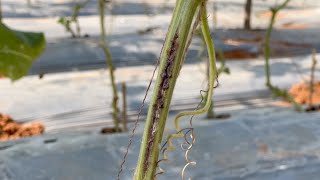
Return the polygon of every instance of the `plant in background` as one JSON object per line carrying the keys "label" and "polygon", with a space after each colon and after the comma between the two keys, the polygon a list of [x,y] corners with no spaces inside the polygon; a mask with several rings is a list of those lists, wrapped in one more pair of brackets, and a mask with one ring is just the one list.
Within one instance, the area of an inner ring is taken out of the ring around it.
{"label": "plant in background", "polygon": [[294,85],[290,88],[289,92],[292,97],[299,103],[307,105],[305,109],[303,109],[307,112],[311,112],[320,110],[320,103],[319,105],[320,99],[320,92],[319,94],[320,88],[320,82],[315,80],[315,74],[317,62],[316,57],[316,51],[314,48],[312,51],[312,60],[310,70],[310,76],[309,80],[304,79],[304,81],[300,83]]}
{"label": "plant in background", "polygon": [[[120,109],[118,107],[118,102],[119,98],[115,81],[115,68],[113,64],[112,56],[108,46],[110,45],[106,42],[106,38],[105,17],[105,6],[108,2],[109,6],[108,7],[111,12],[112,8],[112,4],[110,1],[102,0],[98,0],[98,5],[100,21],[101,35],[101,41],[99,44],[103,51],[105,55],[106,64],[108,65],[112,89],[113,98],[112,99],[112,116],[114,124],[114,128],[111,130],[108,128],[103,128],[101,132],[103,133],[108,132],[106,133],[115,132],[119,132],[122,130],[119,125],[121,117]],[[84,2],[76,4],[73,10],[73,15],[70,17],[61,17],[58,22],[64,26],[65,26],[66,30],[71,33],[72,37],[81,37],[81,32],[78,17],[80,10],[88,4],[89,0],[84,1]],[[123,117],[122,115],[123,121],[123,130],[126,130],[126,112],[123,112]],[[72,27],[71,24],[75,24],[76,28],[76,32]],[[110,29],[109,31],[110,33],[112,27],[110,22]],[[112,18],[111,21],[112,23]]]}
{"label": "plant in background", "polygon": [[314,89],[315,83],[314,83],[316,66],[317,62],[316,57],[316,51],[314,48],[312,51],[312,62],[311,67],[310,82],[309,86],[310,90],[308,91],[310,91],[309,96],[309,107],[311,107],[313,103],[313,99]]}
{"label": "plant in background", "polygon": [[[78,18],[80,10],[86,6],[89,1],[90,0],[87,0],[81,3],[76,4],[73,9],[73,13],[71,17],[60,17],[57,22],[63,26],[64,26],[65,30],[70,33],[73,38],[77,38],[81,37],[81,30]],[[73,29],[72,26],[74,23],[76,30]]]}
{"label": "plant in background", "polygon": [[0,75],[9,78],[13,81],[20,79],[28,73],[30,69],[32,64],[41,54],[44,51],[46,43],[45,38],[43,33],[27,32],[20,31],[14,30],[5,25],[2,21],[1,0],[0,3]]}
{"label": "plant in background", "polygon": [[101,48],[102,48],[105,55],[106,61],[106,62],[108,66],[110,77],[112,89],[113,99],[112,98],[112,103],[111,105],[113,110],[112,115],[114,123],[115,129],[113,129],[117,132],[121,131],[119,124],[120,120],[120,111],[118,107],[118,100],[119,98],[117,88],[115,81],[115,74],[114,76],[115,67],[114,67],[111,53],[106,42],[105,21],[104,23],[105,5],[105,0],[99,0],[99,9],[100,17],[101,37]]}
{"label": "plant in background", "polygon": [[[210,61],[210,76],[208,84],[208,99],[211,99],[213,93],[214,83],[217,77],[217,71],[215,61],[215,55],[213,43],[211,38],[207,20],[206,7],[206,0],[177,0],[176,4],[168,31],[159,60],[159,69],[148,112],[137,166],[135,170],[134,179],[137,180],[150,180],[156,178],[156,170],[160,161],[167,160],[165,156],[159,161],[160,147],[163,138],[163,134],[174,88],[185,58],[189,46],[196,28],[201,19],[201,27],[204,38],[207,45],[208,53]],[[163,156],[167,150],[174,150],[171,141],[172,138],[177,138],[186,136],[186,133],[180,129],[178,121],[184,116],[192,116],[207,112],[212,101],[206,101],[206,104],[201,108],[194,111],[180,112],[175,119],[175,125],[177,132],[168,136],[167,143],[170,146],[162,148]],[[127,152],[126,153],[118,175],[118,180],[120,176]],[[194,164],[187,159],[188,162],[184,169],[190,164]],[[133,138],[131,136],[128,147],[129,148]],[[136,127],[136,124],[133,130],[133,135]],[[189,131],[194,130],[190,126]],[[186,155],[190,149],[188,148]]]}
{"label": "plant in background", "polygon": [[251,18],[252,4],[252,0],[246,0],[245,9],[245,16],[244,25],[244,29],[249,30],[251,29]]}
{"label": "plant in background", "polygon": [[214,28],[216,28],[218,23],[218,17],[217,16],[218,12],[218,8],[216,0],[212,0],[213,13],[212,17],[213,23]]}
{"label": "plant in background", "polygon": [[264,46],[264,51],[265,65],[266,81],[266,85],[272,92],[275,97],[282,97],[293,104],[297,110],[301,110],[301,108],[300,104],[297,103],[285,89],[281,89],[271,83],[270,68],[269,60],[270,58],[270,41],[271,35],[275,21],[277,13],[287,5],[290,1],[291,0],[285,0],[283,3],[278,6],[271,8],[271,12],[272,14],[268,28],[265,35]]}
{"label": "plant in background", "polygon": [[122,112],[122,117],[123,131],[127,132],[128,131],[127,122],[127,90],[126,83],[122,83],[122,107],[123,105]]}

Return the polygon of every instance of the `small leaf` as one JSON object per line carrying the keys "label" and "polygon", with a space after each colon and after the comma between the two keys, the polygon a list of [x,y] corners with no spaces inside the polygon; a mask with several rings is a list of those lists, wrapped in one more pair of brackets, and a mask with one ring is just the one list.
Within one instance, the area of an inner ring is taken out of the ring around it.
{"label": "small leaf", "polygon": [[230,69],[227,67],[224,68],[224,73],[228,74],[229,76],[230,72]]}
{"label": "small leaf", "polygon": [[8,27],[2,23],[0,23],[0,73],[1,75],[9,78],[14,81],[26,75],[30,69],[32,64],[36,59],[44,51],[46,43],[45,38],[43,33],[25,32],[13,30]]}
{"label": "small leaf", "polygon": [[65,25],[66,23],[66,18],[64,17],[60,17],[57,22],[60,24]]}

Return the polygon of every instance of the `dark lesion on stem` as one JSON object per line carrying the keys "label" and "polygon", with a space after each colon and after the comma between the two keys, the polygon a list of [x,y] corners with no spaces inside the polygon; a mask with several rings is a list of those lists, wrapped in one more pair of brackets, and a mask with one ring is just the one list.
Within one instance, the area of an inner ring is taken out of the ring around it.
{"label": "dark lesion on stem", "polygon": [[154,139],[156,134],[159,118],[160,120],[160,115],[164,107],[165,95],[166,90],[169,88],[170,80],[172,76],[172,73],[174,61],[176,56],[179,45],[178,40],[178,32],[177,30],[171,42],[170,48],[167,52],[167,57],[165,66],[161,74],[161,80],[160,87],[157,94],[157,99],[155,103],[153,105],[152,121],[148,134],[148,146],[145,158],[144,165],[144,169],[145,173],[148,169],[148,168],[150,157],[151,150],[154,145]]}

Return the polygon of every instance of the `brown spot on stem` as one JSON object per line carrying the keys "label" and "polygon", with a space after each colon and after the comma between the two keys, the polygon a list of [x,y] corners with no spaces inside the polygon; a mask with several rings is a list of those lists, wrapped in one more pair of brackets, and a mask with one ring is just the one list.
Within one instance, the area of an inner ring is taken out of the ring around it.
{"label": "brown spot on stem", "polygon": [[171,42],[170,48],[168,49],[167,54],[166,64],[165,67],[161,73],[161,80],[160,87],[157,93],[157,99],[155,103],[153,104],[154,108],[152,114],[152,121],[148,134],[148,144],[145,157],[143,169],[145,173],[148,169],[148,168],[150,161],[150,157],[151,149],[153,148],[154,144],[154,140],[156,135],[158,124],[162,110],[164,107],[165,94],[168,88],[169,88],[173,67],[174,62],[179,44],[177,40],[178,38],[178,32],[177,30]]}

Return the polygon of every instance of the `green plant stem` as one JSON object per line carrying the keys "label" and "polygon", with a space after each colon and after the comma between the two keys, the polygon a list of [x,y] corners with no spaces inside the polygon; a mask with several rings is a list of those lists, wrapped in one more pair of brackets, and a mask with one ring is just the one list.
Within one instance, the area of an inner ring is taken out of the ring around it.
{"label": "green plant stem", "polygon": [[80,26],[79,21],[77,18],[75,21],[76,26],[77,36],[77,37],[81,37],[81,30]]}
{"label": "green plant stem", "polygon": [[[108,26],[109,24],[108,29],[107,39],[110,38],[110,37],[112,34],[114,19],[115,19],[113,11],[114,3],[114,1],[110,1],[108,7],[107,5],[108,9],[109,13],[110,11],[110,16]],[[107,45],[109,46],[110,45],[110,41],[109,40]]]}
{"label": "green plant stem", "polygon": [[267,31],[265,36],[264,49],[265,64],[266,82],[266,86],[269,87],[271,86],[270,73],[270,67],[269,63],[270,55],[270,43],[271,33],[273,29],[273,26],[274,24],[277,11],[273,11],[272,9],[272,15]]}
{"label": "green plant stem", "polygon": [[[220,67],[217,70],[218,77],[221,73],[231,74],[230,73],[229,69],[226,65],[224,56],[222,51],[220,50],[221,51],[217,51],[217,55],[219,60],[221,63]],[[215,116],[214,105],[214,101],[212,97],[211,102],[211,104],[209,109],[207,113],[207,118],[210,119],[217,117]],[[202,48],[199,53],[199,54],[200,59],[206,47],[206,42],[204,38],[202,31],[199,35],[202,41]],[[210,60],[209,58],[207,62],[206,75],[208,81],[210,77]],[[208,93],[206,93],[204,98],[204,102],[206,102],[208,97]]]}
{"label": "green plant stem", "polygon": [[[159,155],[160,146],[162,141],[163,133],[175,84],[178,76],[185,52],[185,48],[188,43],[188,38],[193,20],[197,9],[202,0],[177,0],[173,15],[164,45],[163,52],[160,56],[160,66],[153,94],[149,108],[144,132],[137,166],[135,171],[134,180],[150,180],[154,179]],[[164,87],[164,81],[168,81],[168,87]]]}
{"label": "green plant stem", "polygon": [[[181,112],[175,117],[174,122],[176,133],[172,134],[169,135],[166,142],[167,146],[162,152],[162,153],[164,160],[168,160],[166,155],[166,151],[173,151],[175,148],[172,142],[173,137],[174,138],[183,138],[186,134],[180,129],[179,125],[179,122],[183,116],[192,116],[191,118],[196,115],[198,115],[207,112],[212,104],[211,103],[212,95],[213,97],[214,81],[216,80],[218,71],[217,72],[216,63],[216,59],[214,45],[213,41],[210,35],[210,32],[208,24],[206,9],[206,2],[204,1],[201,6],[200,12],[201,16],[201,27],[202,33],[206,43],[209,56],[209,71],[210,77],[209,75],[208,89],[207,98],[205,102],[205,104],[202,108],[194,110],[195,111],[187,111]],[[185,153],[185,157],[187,162],[188,162],[184,167],[181,173],[181,176],[183,180],[184,178],[185,170],[186,166],[190,165],[195,165],[196,163],[192,161],[192,162],[188,160],[188,153],[190,149],[187,149]],[[191,142],[190,147],[191,149],[193,142],[194,144],[194,137],[192,134],[192,144]],[[192,128],[192,123],[190,119],[190,128]]]}
{"label": "green plant stem", "polygon": [[290,1],[291,0],[286,0],[280,5],[274,8],[271,8],[272,15],[270,21],[268,28],[266,32],[264,43],[264,48],[265,66],[266,80],[265,84],[273,94],[274,96],[278,97],[282,97],[290,102],[295,106],[296,110],[300,110],[299,111],[302,109],[300,104],[297,103],[286,90],[282,90],[279,88],[273,85],[272,86],[271,80],[270,65],[269,61],[270,57],[270,43],[271,35],[275,21],[277,13],[287,5]]}
{"label": "green plant stem", "polygon": [[127,94],[127,90],[126,83],[123,82],[122,85],[122,98],[123,102],[122,115],[123,129],[126,133],[128,131],[127,122],[127,97],[126,99]]}
{"label": "green plant stem", "polygon": [[207,117],[208,119],[212,119],[216,117],[214,109],[214,103],[213,99],[211,99],[211,103],[209,109],[207,113]]}
{"label": "green plant stem", "polygon": [[[208,99],[208,93],[209,92],[205,93],[205,95],[200,94],[202,95],[201,96],[203,99],[202,106],[203,106],[205,102],[209,101],[211,101],[211,104],[207,112],[207,117],[208,119],[212,119],[215,118],[214,103],[213,98],[211,98],[211,100]],[[209,66],[210,62],[209,60],[205,63],[207,64],[206,73],[206,80],[209,81],[210,77],[210,70]]]}
{"label": "green plant stem", "polygon": [[264,46],[264,51],[265,63],[266,81],[266,86],[270,87],[271,86],[270,73],[270,67],[269,63],[270,55],[270,41],[271,35],[275,21],[276,16],[278,12],[282,9],[288,4],[290,0],[286,0],[280,5],[274,8],[271,8],[272,15],[270,21],[265,37]]}
{"label": "green plant stem", "polygon": [[78,19],[80,10],[86,6],[90,0],[86,0],[85,2],[78,4],[74,7],[73,15],[72,16],[71,21],[75,22],[76,27],[77,37],[81,37],[81,30],[80,26],[79,21]]}
{"label": "green plant stem", "polygon": [[[207,118],[210,119],[215,118],[214,103],[213,98],[210,99],[211,103],[207,113]],[[210,67],[209,69],[210,64],[210,60],[207,60],[207,70],[206,74],[208,82],[210,78]],[[206,97],[205,98],[207,102],[208,100],[208,93],[206,93]]]}
{"label": "green plant stem", "polygon": [[[221,76],[219,75],[223,73],[230,74],[230,71],[225,62],[225,59],[222,51],[220,50],[221,51],[217,51],[218,61],[221,62],[220,66],[217,70],[217,74],[219,78]],[[209,109],[207,114],[207,118],[215,118],[216,116],[214,109],[214,100],[212,97],[211,101],[211,105]],[[209,77],[209,74],[208,75]]]}
{"label": "green plant stem", "polygon": [[76,34],[71,27],[71,21],[67,20],[67,22],[65,23],[67,23],[65,27],[66,27],[66,31],[71,33],[72,38],[76,38],[78,36]]}
{"label": "green plant stem", "polygon": [[104,0],[99,0],[100,19],[101,33],[101,46],[105,54],[106,58],[106,62],[108,66],[110,77],[112,89],[113,97],[112,104],[113,111],[112,115],[115,127],[116,132],[120,131],[119,124],[119,115],[120,111],[118,107],[118,100],[119,98],[117,92],[117,88],[115,82],[114,67],[111,53],[107,46],[106,39],[105,27],[104,18],[105,7]]}
{"label": "green plant stem", "polygon": [[204,39],[206,43],[210,62],[209,64],[210,70],[209,69],[210,74],[209,79],[209,84],[208,88],[207,99],[205,105],[200,109],[193,111],[188,111],[179,113],[175,118],[175,129],[180,132],[179,124],[178,122],[181,117],[191,115],[196,115],[204,113],[208,111],[211,105],[215,80],[216,80],[218,73],[216,66],[216,60],[215,49],[213,40],[210,35],[210,31],[207,19],[207,16],[206,9],[203,9],[203,13],[201,19],[201,28]]}

